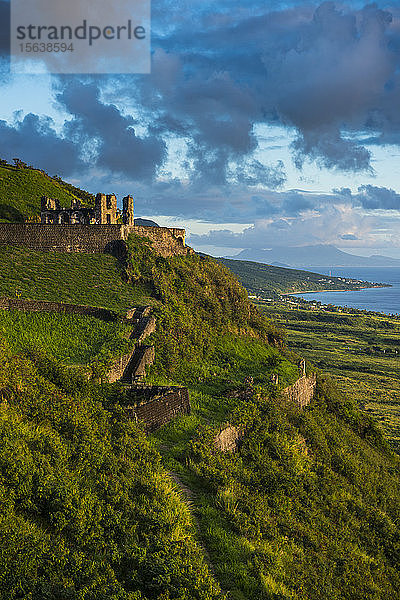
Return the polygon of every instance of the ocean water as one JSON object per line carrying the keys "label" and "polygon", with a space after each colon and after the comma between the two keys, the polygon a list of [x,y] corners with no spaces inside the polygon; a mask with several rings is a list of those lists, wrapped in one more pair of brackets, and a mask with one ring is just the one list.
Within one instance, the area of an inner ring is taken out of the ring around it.
{"label": "ocean water", "polygon": [[400,314],[400,267],[377,267],[342,268],[304,267],[304,269],[326,275],[338,277],[354,278],[371,282],[390,284],[393,287],[387,288],[363,289],[358,291],[338,292],[325,292],[302,294],[293,294],[309,301],[316,300],[325,304],[330,303],[339,306],[346,306],[354,308],[380,312],[387,314]]}

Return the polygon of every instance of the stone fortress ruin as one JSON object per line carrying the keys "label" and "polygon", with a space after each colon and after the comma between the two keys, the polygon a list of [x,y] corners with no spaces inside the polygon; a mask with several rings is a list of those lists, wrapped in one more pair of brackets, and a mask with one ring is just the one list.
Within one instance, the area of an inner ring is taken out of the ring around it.
{"label": "stone fortress ruin", "polygon": [[95,199],[94,207],[83,206],[78,199],[73,199],[69,208],[62,207],[57,199],[42,196],[40,223],[0,223],[0,246],[19,246],[38,251],[97,253],[107,252],[120,257],[126,255],[126,242],[129,235],[134,234],[150,238],[153,250],[164,257],[190,254],[194,251],[185,245],[185,229],[175,228],[135,225],[134,216],[134,198],[129,195],[123,198],[122,212],[118,210],[116,194],[104,194],[98,193]]}
{"label": "stone fortress ruin", "polygon": [[41,197],[41,224],[82,224],[86,225],[93,224],[117,224],[121,217],[123,225],[134,225],[134,202],[133,197],[129,195],[123,198],[123,209],[121,214],[117,207],[117,199],[114,193],[107,195],[99,193],[95,199],[95,208],[83,207],[79,200],[72,200],[70,208],[61,207],[59,201],[45,196]]}

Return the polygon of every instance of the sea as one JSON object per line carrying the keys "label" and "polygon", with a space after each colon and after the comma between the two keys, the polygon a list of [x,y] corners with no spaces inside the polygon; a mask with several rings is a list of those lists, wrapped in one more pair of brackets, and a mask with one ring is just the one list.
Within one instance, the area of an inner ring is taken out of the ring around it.
{"label": "sea", "polygon": [[301,297],[308,301],[319,301],[324,304],[330,303],[334,305],[354,308],[364,310],[380,312],[386,314],[400,314],[400,267],[351,267],[302,267],[306,270],[334,277],[343,277],[378,283],[390,284],[392,287],[383,288],[363,289],[355,291],[306,293],[292,295]]}

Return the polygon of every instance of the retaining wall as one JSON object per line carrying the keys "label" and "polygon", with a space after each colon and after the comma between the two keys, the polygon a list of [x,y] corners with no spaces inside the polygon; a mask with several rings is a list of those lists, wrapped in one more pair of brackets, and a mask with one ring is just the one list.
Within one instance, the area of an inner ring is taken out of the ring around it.
{"label": "retaining wall", "polygon": [[100,253],[107,252],[122,258],[126,253],[126,241],[130,233],[134,233],[138,235],[147,237],[152,240],[154,250],[165,257],[173,255],[193,253],[192,249],[185,246],[185,230],[176,228],[151,227],[122,225],[115,224],[89,225],[76,224],[70,225],[31,223],[0,223],[0,246],[20,246],[39,251],[90,253]]}
{"label": "retaining wall", "polygon": [[150,386],[135,386],[134,392],[138,394],[141,400],[137,405],[127,407],[126,410],[128,417],[137,421],[139,420],[144,422],[146,426],[146,430],[150,432],[155,430],[166,424],[179,415],[189,415],[191,411],[188,388],[174,387]]}

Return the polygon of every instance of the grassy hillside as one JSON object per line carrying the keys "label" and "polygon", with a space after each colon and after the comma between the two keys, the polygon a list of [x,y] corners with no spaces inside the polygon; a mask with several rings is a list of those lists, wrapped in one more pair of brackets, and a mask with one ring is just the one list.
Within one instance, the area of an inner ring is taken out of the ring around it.
{"label": "grassy hillside", "polygon": [[40,202],[43,195],[59,199],[62,206],[70,206],[72,198],[78,198],[86,205],[91,204],[94,199],[91,195],[65,182],[59,178],[51,177],[42,171],[25,166],[19,167],[6,164],[0,164],[0,222],[23,221],[25,217],[31,219],[40,216]]}
{"label": "grassy hillside", "polygon": [[249,261],[226,259],[221,258],[217,260],[225,265],[234,273],[245,288],[252,294],[260,297],[264,299],[271,298],[276,298],[281,294],[310,291],[332,290],[353,290],[361,287],[372,287],[375,285],[368,282],[358,281],[347,278],[331,277],[324,275],[307,271],[280,267]]}
{"label": "grassy hillside", "polygon": [[366,410],[371,412],[382,426],[388,436],[396,446],[400,446],[400,318],[370,314],[352,309],[352,314],[331,312],[324,310],[302,310],[281,305],[264,305],[261,310],[274,319],[279,326],[284,325],[289,345],[322,369],[334,376],[343,392]]}
{"label": "grassy hillside", "polygon": [[111,357],[127,352],[132,344],[126,340],[125,334],[130,332],[130,328],[118,322],[109,323],[90,316],[71,315],[46,312],[27,312],[0,310],[0,334],[7,342],[11,350],[15,352],[22,352],[34,349],[43,353],[66,364],[85,365],[97,359],[104,360],[107,355]]}
{"label": "grassy hillside", "polygon": [[[98,386],[80,380],[65,368],[35,352],[15,354],[4,347],[0,363],[3,424],[1,430],[0,489],[3,506],[0,533],[2,542],[0,589],[4,598],[151,600],[221,599],[219,584],[232,600],[377,600],[399,597],[400,528],[398,507],[400,500],[399,458],[391,451],[373,420],[320,376],[317,399],[304,412],[286,403],[270,380],[270,373],[279,373],[281,388],[298,378],[297,355],[283,346],[283,334],[250,303],[245,292],[230,271],[212,259],[193,256],[165,259],[153,254],[150,243],[132,235],[127,264],[123,266],[102,255],[45,255],[13,249],[3,255],[4,261],[17,259],[14,272],[4,270],[3,290],[21,288],[24,296],[65,299],[106,306],[118,311],[138,303],[152,303],[158,326],[152,337],[157,357],[148,381],[182,383],[189,387],[193,412],[174,421],[147,439],[134,424],[126,422],[121,406],[126,398],[118,384]],[[215,448],[214,437],[226,420],[240,428],[244,435],[238,453],[225,454]],[[251,375],[255,380],[252,388],[244,380]]]}
{"label": "grassy hillside", "polygon": [[354,600],[399,598],[400,574],[398,568],[400,553],[398,518],[399,479],[398,475],[399,459],[392,457],[382,444],[374,426],[325,382],[320,379],[317,399],[310,409],[299,411],[261,393],[237,406],[232,421],[245,429],[240,451],[231,455],[214,451],[210,427],[198,433],[180,459],[181,475],[196,492],[198,520],[218,579],[236,600],[284,599],[307,600]]}
{"label": "grassy hillside", "polygon": [[151,301],[151,287],[140,282],[134,285],[127,283],[121,263],[114,257],[104,254],[86,254],[37,252],[15,247],[0,247],[0,296],[14,297],[17,293],[23,298],[39,300],[58,301],[89,305],[112,309],[122,313],[127,309],[138,304],[145,304]]}
{"label": "grassy hillside", "polygon": [[127,420],[117,406],[113,406],[102,389],[84,382],[51,361],[12,353],[2,341],[0,352],[0,376],[3,400],[0,406],[0,435],[2,451],[0,458],[0,597],[5,600],[28,599],[32,600],[57,599],[102,600],[193,599],[212,600],[220,598],[219,587],[209,572],[202,550],[195,540],[195,527],[189,510],[161,464],[159,455],[139,428]]}

